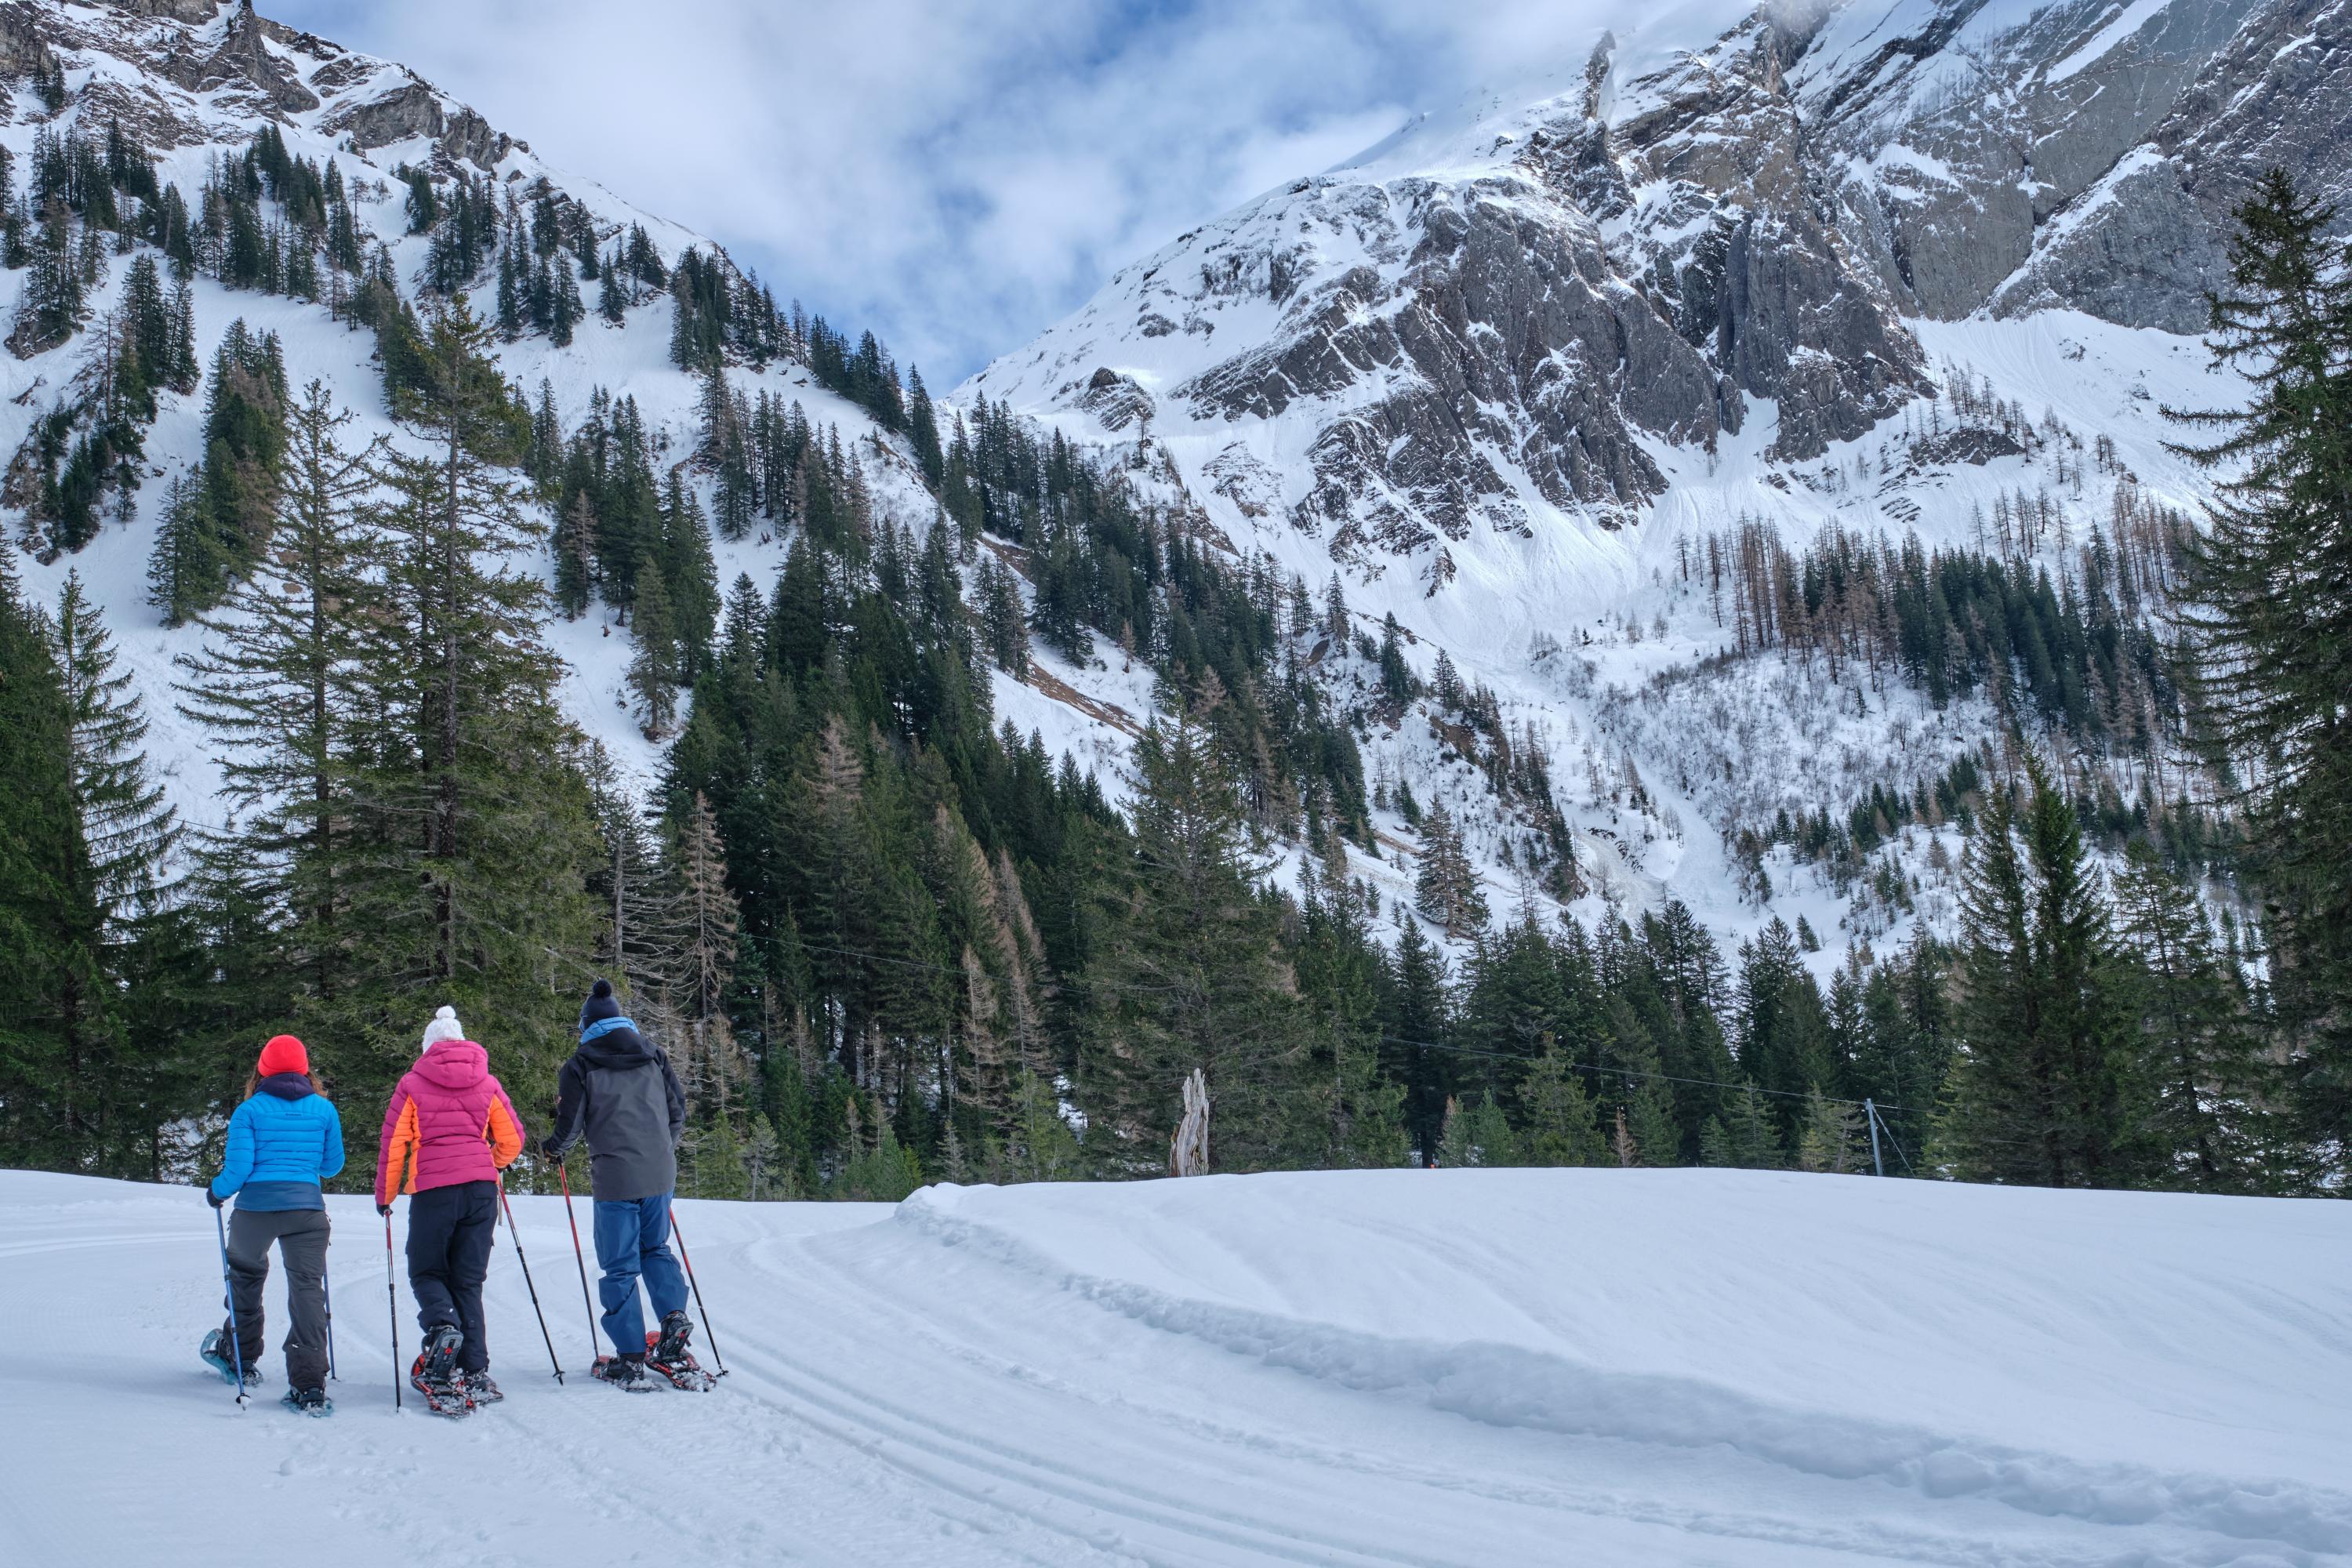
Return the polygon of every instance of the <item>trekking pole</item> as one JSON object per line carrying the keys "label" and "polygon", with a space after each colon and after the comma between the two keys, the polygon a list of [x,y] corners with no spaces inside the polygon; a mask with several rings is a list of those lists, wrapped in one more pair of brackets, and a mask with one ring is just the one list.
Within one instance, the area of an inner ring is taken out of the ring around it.
{"label": "trekking pole", "polygon": [[499,1188],[501,1205],[504,1209],[535,1313],[538,1318],[554,1370],[553,1374],[561,1386],[564,1382],[564,1373],[553,1350],[551,1341],[535,1289],[507,1193],[501,1181]]}
{"label": "trekking pole", "polygon": [[568,1183],[568,1167],[559,1159],[559,1176],[562,1184],[567,1216],[575,1247],[575,1259],[578,1265],[583,1291],[583,1306],[590,1328],[592,1358],[595,1356],[596,1336],[595,1314],[590,1298],[584,1261],[572,1209]]}
{"label": "trekking pole", "polygon": [[678,1240],[680,1254],[706,1332],[706,1342],[709,1344],[716,1366],[714,1376],[725,1376],[728,1370],[724,1365],[723,1357],[717,1348],[708,1315],[701,1298],[682,1233],[677,1227],[674,1208],[670,1216],[672,1231]]}
{"label": "trekking pole", "polygon": [[322,1259],[321,1279],[331,1381],[339,1381],[335,1362],[331,1304],[331,1286],[328,1267]]}
{"label": "trekking pole", "polygon": [[398,1365],[396,1295],[394,1272],[391,1215],[387,1211],[383,1216],[386,1247],[388,1320],[391,1327],[392,1362],[396,1412],[403,1408],[402,1381]]}
{"label": "trekking pole", "polygon": [[244,1370],[236,1321],[233,1285],[226,1246],[226,1226],[220,1208],[215,1206],[215,1211],[222,1260],[225,1297],[232,1339],[232,1352],[236,1369],[235,1384],[236,1389],[235,1403],[241,1411],[247,1405],[244,1382]]}

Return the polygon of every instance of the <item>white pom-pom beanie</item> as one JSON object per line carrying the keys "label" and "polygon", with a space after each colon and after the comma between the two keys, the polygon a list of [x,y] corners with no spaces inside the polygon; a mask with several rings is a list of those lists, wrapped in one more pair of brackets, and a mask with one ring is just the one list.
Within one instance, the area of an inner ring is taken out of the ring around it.
{"label": "white pom-pom beanie", "polygon": [[445,1005],[439,1008],[425,1028],[422,1040],[423,1047],[428,1048],[441,1041],[462,1040],[467,1037],[464,1027],[458,1019],[453,1006]]}

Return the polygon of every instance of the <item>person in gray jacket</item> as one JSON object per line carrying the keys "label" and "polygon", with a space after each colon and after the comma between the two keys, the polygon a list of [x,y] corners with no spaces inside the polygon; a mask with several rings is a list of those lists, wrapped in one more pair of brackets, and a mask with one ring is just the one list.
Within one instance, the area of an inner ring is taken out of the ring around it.
{"label": "person in gray jacket", "polygon": [[[685,1126],[685,1095],[665,1052],[645,1041],[614,998],[609,983],[599,978],[581,1011],[578,1047],[561,1070],[554,1131],[541,1143],[541,1152],[555,1161],[583,1136],[592,1155],[593,1233],[600,1268],[601,1323],[618,1353],[608,1380],[626,1384],[643,1380],[646,1356],[672,1364],[687,1358],[690,1322],[686,1310],[689,1287],[669,1247],[669,1213],[677,1175],[676,1152]],[[637,1296],[640,1279],[660,1321],[657,1331],[646,1332]]]}

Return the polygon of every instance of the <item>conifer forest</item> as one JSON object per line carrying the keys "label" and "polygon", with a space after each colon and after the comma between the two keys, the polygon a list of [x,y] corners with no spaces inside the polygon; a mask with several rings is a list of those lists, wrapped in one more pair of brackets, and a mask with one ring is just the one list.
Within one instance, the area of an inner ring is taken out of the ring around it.
{"label": "conifer forest", "polygon": [[[2280,173],[2242,200],[2200,335],[2232,398],[2168,397],[2164,440],[2208,485],[2195,505],[2131,475],[2111,439],[1949,365],[1790,472],[1830,505],[1943,463],[2029,475],[1927,539],[1895,510],[1800,533],[1759,504],[1684,535],[1642,609],[1541,635],[1531,660],[1587,717],[1565,731],[1388,606],[1478,592],[1433,532],[1426,585],[1339,548],[1316,575],[1221,534],[1201,496],[1257,505],[1245,466],[1188,481],[1150,440],[1091,444],[986,384],[945,397],[876,338],[780,299],[721,252],[456,159],[382,172],[264,125],[241,145],[168,159],[91,106],[0,156],[0,258],[19,291],[9,350],[69,358],[6,471],[0,639],[0,1164],[168,1182],[208,1167],[259,1038],[299,1033],[346,1107],[379,1104],[445,1002],[473,1026],[527,1118],[545,1118],[589,983],[608,976],[688,1089],[680,1192],[700,1197],[901,1199],[920,1185],[1163,1176],[1188,1076],[1205,1076],[1215,1172],[1412,1166],[1703,1165],[2249,1194],[2344,1194],[2352,1152],[2352,283],[2338,213]],[[1729,924],[1609,857],[1634,843],[1720,844]],[[643,379],[591,377],[566,353],[656,332],[691,416],[649,412]],[[84,562],[135,523],[148,545],[135,611],[102,609]],[[582,648],[609,658],[626,757],[566,693]],[[1783,714],[1805,757],[1740,748],[1738,710]],[[1095,715],[1095,751],[1035,720],[1048,699]],[[1871,765],[1832,774],[1832,736],[1877,724]],[[125,657],[126,616],[171,637],[169,664]],[[215,770],[201,804],[171,788],[186,753]],[[1108,369],[1084,393],[1111,428],[1126,389]],[[164,474],[148,449],[168,426],[196,456]],[[1593,673],[1674,637],[1697,656]],[[373,1152],[356,1139],[338,1188],[366,1190]]]}

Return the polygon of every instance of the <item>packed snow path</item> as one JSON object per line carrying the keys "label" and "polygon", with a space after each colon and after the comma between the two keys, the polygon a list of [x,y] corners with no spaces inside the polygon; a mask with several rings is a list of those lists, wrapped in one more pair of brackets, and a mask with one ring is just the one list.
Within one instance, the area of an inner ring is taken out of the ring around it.
{"label": "packed snow path", "polygon": [[[626,1395],[586,1379],[587,1330],[560,1200],[515,1204],[569,1385],[554,1384],[506,1234],[488,1283],[494,1366],[509,1397],[458,1425],[391,1409],[383,1228],[363,1200],[333,1200],[338,1414],[320,1423],[280,1409],[282,1286],[272,1277],[268,1385],[243,1414],[194,1354],[220,1300],[213,1220],[196,1192],[0,1172],[0,1276],[21,1348],[0,1375],[0,1563],[2318,1563],[2352,1561],[2352,1205],[2011,1191],[1751,1173],[1474,1171],[1311,1174],[1140,1184],[926,1191],[901,1206],[681,1205],[730,1375],[715,1394]],[[417,1342],[403,1279],[401,1345]]]}

